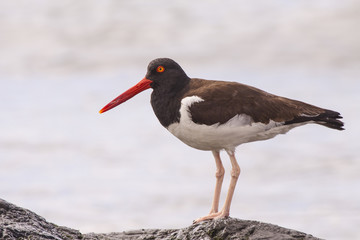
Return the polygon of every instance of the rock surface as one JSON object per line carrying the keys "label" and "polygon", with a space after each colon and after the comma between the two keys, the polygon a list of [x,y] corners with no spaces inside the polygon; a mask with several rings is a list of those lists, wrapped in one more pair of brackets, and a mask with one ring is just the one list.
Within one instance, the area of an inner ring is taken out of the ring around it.
{"label": "rock surface", "polygon": [[253,240],[268,239],[304,239],[311,240],[318,239],[308,234],[270,224],[254,221],[242,220],[231,218],[210,221],[194,224],[188,227],[180,229],[146,229],[113,233],[101,234],[93,233],[83,234],[76,230],[56,225],[48,222],[42,217],[30,211],[14,205],[4,200],[0,199],[0,239],[5,240],[10,240],[15,239],[20,240],[24,239],[39,240],[51,239],[60,240],[74,240],[78,239],[87,240],[98,240],[102,239],[107,240],[153,239],[151,240],[162,239],[174,240],[177,239],[187,239],[191,240],[202,239],[206,240],[209,239],[249,239]]}

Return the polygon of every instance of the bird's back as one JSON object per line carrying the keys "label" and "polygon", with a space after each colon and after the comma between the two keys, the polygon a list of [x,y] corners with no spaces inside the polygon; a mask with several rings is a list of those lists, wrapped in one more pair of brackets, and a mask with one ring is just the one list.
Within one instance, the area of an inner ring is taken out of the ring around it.
{"label": "bird's back", "polygon": [[232,119],[235,115],[244,114],[252,118],[254,123],[261,122],[259,123],[267,124],[271,121],[287,124],[303,123],[309,121],[313,121],[335,129],[342,129],[343,123],[336,119],[341,118],[339,113],[312,105],[299,101],[274,95],[254,87],[235,82],[212,81],[200,79],[191,79],[189,86],[191,90],[186,92],[186,96],[198,96],[205,101],[193,104],[189,109],[194,123],[210,125],[218,123],[223,124]]}

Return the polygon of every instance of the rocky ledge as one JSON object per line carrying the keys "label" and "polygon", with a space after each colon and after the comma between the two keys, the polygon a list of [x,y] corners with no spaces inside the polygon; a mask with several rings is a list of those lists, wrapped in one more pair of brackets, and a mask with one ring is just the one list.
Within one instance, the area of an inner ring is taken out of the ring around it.
{"label": "rocky ledge", "polygon": [[146,239],[152,240],[161,239],[175,240],[176,239],[189,239],[193,240],[202,239],[249,239],[253,240],[260,239],[305,239],[310,240],[319,239],[308,234],[270,224],[253,221],[230,218],[203,222],[198,224],[194,224],[188,227],[180,229],[145,229],[112,233],[93,233],[83,234],[76,230],[61,226],[56,225],[48,222],[42,217],[26,209],[14,205],[4,200],[0,199],[0,239],[5,240],[10,240],[14,239],[19,240],[25,239],[32,240],[73,240],[77,239],[88,240],[115,240]]}

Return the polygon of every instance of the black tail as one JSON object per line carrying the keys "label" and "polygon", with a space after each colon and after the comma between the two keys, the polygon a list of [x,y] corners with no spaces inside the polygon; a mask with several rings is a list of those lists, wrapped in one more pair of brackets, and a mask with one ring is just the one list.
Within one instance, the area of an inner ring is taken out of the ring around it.
{"label": "black tail", "polygon": [[290,121],[286,121],[285,124],[292,124],[297,123],[308,122],[312,121],[318,124],[334,129],[340,130],[344,130],[344,123],[337,119],[342,119],[342,116],[337,112],[330,110],[325,110],[325,112],[320,114],[316,116],[301,116],[297,117]]}
{"label": "black tail", "polygon": [[339,130],[344,130],[344,123],[337,119],[342,119],[342,116],[337,112],[329,110],[325,110],[325,112],[316,117],[315,117],[314,121],[319,124],[323,125],[327,127]]}

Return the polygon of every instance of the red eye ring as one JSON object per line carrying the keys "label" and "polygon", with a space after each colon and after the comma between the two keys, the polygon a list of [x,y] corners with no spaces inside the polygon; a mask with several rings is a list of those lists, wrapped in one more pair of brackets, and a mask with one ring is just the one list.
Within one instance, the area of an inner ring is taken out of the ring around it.
{"label": "red eye ring", "polygon": [[160,73],[163,72],[164,72],[165,68],[162,66],[158,66],[156,69],[156,71]]}

